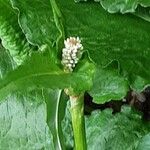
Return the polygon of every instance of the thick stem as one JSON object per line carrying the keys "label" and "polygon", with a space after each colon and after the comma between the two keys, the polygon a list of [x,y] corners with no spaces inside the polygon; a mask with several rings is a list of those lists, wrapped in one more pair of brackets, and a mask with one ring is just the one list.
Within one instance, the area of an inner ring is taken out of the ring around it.
{"label": "thick stem", "polygon": [[71,111],[70,109],[72,119],[72,123],[74,136],[75,144],[75,150],[85,150],[87,149],[86,140],[85,128],[84,117],[84,98],[83,94],[79,96],[70,96],[71,106]]}

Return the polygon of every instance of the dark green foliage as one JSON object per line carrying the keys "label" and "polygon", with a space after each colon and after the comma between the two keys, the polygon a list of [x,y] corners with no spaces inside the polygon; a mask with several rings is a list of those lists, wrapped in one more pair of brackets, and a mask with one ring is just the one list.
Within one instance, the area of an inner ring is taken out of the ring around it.
{"label": "dark green foliage", "polygon": [[[76,0],[76,4],[73,0],[32,0],[0,0],[0,103],[0,149],[16,150],[17,149],[23,150],[32,149],[64,149],[73,147],[74,143],[70,116],[68,111],[65,116],[66,101],[69,98],[64,94],[63,89],[68,88],[73,93],[78,94],[86,92],[92,96],[94,102],[99,104],[107,102],[111,100],[119,100],[125,97],[129,89],[135,90],[141,92],[144,88],[150,84],[150,67],[149,63],[150,53],[150,0],[132,0],[128,1],[122,0]],[[149,150],[150,146],[148,142],[150,138],[149,133],[150,125],[141,120],[141,115],[127,107],[123,107],[122,111],[116,115],[112,115],[112,111],[109,109],[102,111],[93,112],[91,116],[85,117],[86,122],[87,144],[89,150],[94,150],[98,148],[102,150]],[[83,56],[72,73],[68,73],[64,72],[61,62],[61,54],[64,47],[64,39],[68,37],[76,37],[78,36],[81,40],[84,50]],[[65,132],[65,141],[62,132],[62,127]],[[61,122],[65,114],[62,126]]]}

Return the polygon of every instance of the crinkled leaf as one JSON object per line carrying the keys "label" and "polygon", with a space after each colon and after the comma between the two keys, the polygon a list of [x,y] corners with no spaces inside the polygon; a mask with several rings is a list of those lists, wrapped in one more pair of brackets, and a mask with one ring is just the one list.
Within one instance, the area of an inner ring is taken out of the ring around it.
{"label": "crinkled leaf", "polygon": [[0,0],[0,38],[2,41],[2,45],[7,49],[8,49],[10,54],[14,60],[17,64],[21,64],[29,54],[34,48],[30,46],[25,37],[23,33],[22,32],[21,28],[19,27],[17,14],[16,13],[12,8],[9,1],[7,0]]}
{"label": "crinkled leaf", "polygon": [[[123,0],[94,0],[95,2],[99,2],[105,10],[106,10],[110,13],[116,13],[120,12],[124,14],[125,13],[131,13],[145,20],[150,22],[150,10],[149,12],[150,6],[150,1],[148,0],[127,0],[129,1]],[[89,0],[75,0],[75,2],[78,2],[87,1]]]}
{"label": "crinkled leaf", "polygon": [[140,5],[144,7],[150,7],[150,1],[148,0],[95,0],[96,2],[100,2],[100,3],[104,9],[106,9],[108,12],[113,13],[120,12],[122,13],[135,12],[137,7],[139,6],[137,5]]}
{"label": "crinkled leaf", "polygon": [[100,3],[105,10],[106,10],[110,13],[115,13],[119,12],[124,13],[132,13],[141,18],[145,20],[150,22],[150,1],[148,0],[128,0],[130,1],[122,0],[95,0],[96,2],[100,2]]}
{"label": "crinkled leaf", "polygon": [[150,128],[150,124],[148,123],[144,123],[141,119],[141,115],[140,115],[135,112],[129,107],[123,107],[121,113],[115,114],[117,115],[112,115],[112,111],[110,110],[106,110],[102,112],[94,112],[91,116],[86,118],[86,129],[87,137],[88,149],[94,149],[97,147],[102,150],[109,150],[107,149],[116,150],[131,150],[136,149],[138,144],[143,136],[144,136],[148,133],[149,133]]}
{"label": "crinkled leaf", "polygon": [[55,44],[57,39],[59,36],[59,30],[55,24],[55,19],[54,17],[52,8],[51,3],[49,0],[36,0],[32,1],[28,0],[21,1],[23,0],[11,0],[13,7],[17,9],[19,13],[19,21],[22,29],[30,43],[41,46],[41,45],[46,44],[53,45]]}
{"label": "crinkled leaf", "polygon": [[[129,107],[123,107],[121,113],[120,113],[113,115],[111,109],[107,109],[103,111],[95,111],[89,116],[85,117],[85,123],[87,142],[88,150],[94,150],[98,148],[100,150],[132,150],[137,148],[139,143],[141,142],[142,137],[143,137],[149,133],[150,127],[150,123],[143,122],[141,119],[141,115],[138,113],[134,111]],[[66,146],[67,146],[69,150],[74,145],[72,133],[71,120],[71,115],[70,117],[69,109],[67,108],[65,117],[62,124],[63,132],[66,140]]]}

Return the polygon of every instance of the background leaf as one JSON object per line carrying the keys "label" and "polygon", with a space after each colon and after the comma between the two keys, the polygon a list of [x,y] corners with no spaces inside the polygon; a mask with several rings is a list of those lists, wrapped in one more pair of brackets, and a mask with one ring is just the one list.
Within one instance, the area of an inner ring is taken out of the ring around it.
{"label": "background leaf", "polygon": [[149,144],[150,138],[150,133],[146,135],[141,139],[141,141],[138,146],[137,150],[150,150],[150,142]]}
{"label": "background leaf", "polygon": [[[141,115],[137,112],[131,109],[130,107],[124,106],[121,112],[114,115],[113,116],[112,111],[111,109],[107,109],[103,111],[94,111],[90,116],[86,116],[85,119],[86,134],[87,138],[87,142],[88,150],[95,149],[99,148],[99,150],[132,150],[137,148],[139,143],[141,142],[142,137],[143,137],[149,133],[150,128],[150,124],[142,121],[141,119]],[[67,106],[66,115],[62,123],[63,132],[65,137],[66,145],[70,150],[73,145],[73,139],[71,123],[71,118],[69,110],[69,106],[68,108]]]}
{"label": "background leaf", "polygon": [[8,51],[2,47],[1,43],[0,46],[0,76],[1,78],[10,71],[14,69],[16,66],[15,62],[13,61]]}
{"label": "background leaf", "polygon": [[18,10],[19,14],[19,22],[23,31],[25,34],[29,42],[36,45],[40,46],[44,44],[52,45],[56,44],[56,41],[60,34],[58,29],[55,24],[55,21],[52,9],[51,4],[49,0],[36,0],[32,1],[28,0],[21,1],[23,0],[11,0],[13,7]]}
{"label": "background leaf", "polygon": [[96,71],[93,81],[93,85],[89,93],[92,97],[93,98],[93,102],[102,104],[113,99],[118,100],[123,99],[129,89],[129,86],[127,80],[126,80],[121,76],[120,75],[116,68],[114,64],[111,64],[109,67],[105,68],[105,69],[99,66],[100,67],[95,67],[97,68]]}
{"label": "background leaf", "polygon": [[[66,0],[65,3],[61,1],[57,0],[58,5],[63,15],[65,20],[64,24],[67,37],[72,36],[78,36],[81,38],[83,45],[85,51],[86,49],[89,53],[89,56],[94,63],[98,66],[105,68],[114,61],[118,63],[118,68],[116,68],[115,72],[119,72],[120,76],[119,77],[116,73],[112,73],[108,82],[115,77],[115,86],[119,86],[124,87],[123,89],[127,89],[123,79],[122,86],[121,86],[120,77],[122,76],[128,83],[131,88],[138,91],[142,91],[150,82],[149,78],[150,74],[149,70],[150,70],[149,66],[150,46],[150,23],[145,21],[130,14],[123,15],[117,14],[110,14],[103,9],[100,5],[90,1],[81,3],[75,3],[70,0]],[[124,97],[121,90],[114,92],[117,99]],[[108,85],[105,79],[104,84],[101,79],[101,85]],[[103,77],[108,75],[104,75],[105,71],[103,71]],[[110,93],[108,93],[108,97],[110,97]],[[110,72],[113,72],[112,70],[110,68]],[[115,97],[112,95],[113,99]],[[99,79],[96,80],[99,81]],[[104,92],[107,93],[107,91]]]}
{"label": "background leaf", "polygon": [[144,7],[150,7],[150,1],[148,0],[132,0],[128,1],[124,0],[95,0],[96,2],[100,2],[100,3],[104,9],[106,9],[108,12],[113,13],[119,12],[124,13],[132,12],[132,13],[136,11],[136,9],[138,6],[139,5],[143,6]]}
{"label": "background leaf", "polygon": [[89,118],[86,118],[86,122],[88,145],[88,149],[94,149],[99,146],[99,149],[105,150],[109,149],[114,150],[132,150],[137,148],[137,146],[141,139],[141,137],[145,136],[149,132],[150,128],[150,124],[145,122],[145,123],[141,121],[141,116],[135,112],[129,107],[123,107],[121,113],[119,113],[115,115],[111,115],[112,111],[110,110],[106,110],[102,112],[96,112],[92,114]]}
{"label": "background leaf", "polygon": [[33,91],[29,93],[15,93],[10,95],[1,103],[0,108],[0,114],[1,112],[0,119],[0,144],[2,149],[14,150],[17,149],[49,149],[49,148],[53,150],[54,149],[53,140],[52,134],[48,127],[46,123],[46,106],[43,100],[42,94],[40,90],[38,91]]}
{"label": "background leaf", "polygon": [[30,45],[29,44],[26,39],[20,27],[19,27],[17,14],[16,13],[11,7],[9,0],[3,1],[5,0],[0,0],[0,36],[1,41],[2,39],[2,44],[9,52],[16,64],[20,65],[26,58],[35,48]]}

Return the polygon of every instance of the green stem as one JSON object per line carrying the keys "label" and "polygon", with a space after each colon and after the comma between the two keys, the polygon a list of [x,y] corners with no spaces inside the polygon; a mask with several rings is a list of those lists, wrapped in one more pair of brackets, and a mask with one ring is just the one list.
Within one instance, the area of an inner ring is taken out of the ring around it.
{"label": "green stem", "polygon": [[72,123],[74,135],[75,145],[75,149],[78,150],[85,150],[87,149],[86,140],[85,128],[84,117],[84,99],[83,94],[79,96],[70,96],[71,106],[71,111]]}

